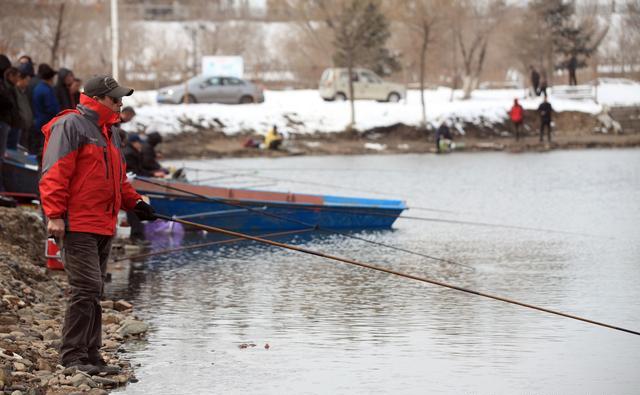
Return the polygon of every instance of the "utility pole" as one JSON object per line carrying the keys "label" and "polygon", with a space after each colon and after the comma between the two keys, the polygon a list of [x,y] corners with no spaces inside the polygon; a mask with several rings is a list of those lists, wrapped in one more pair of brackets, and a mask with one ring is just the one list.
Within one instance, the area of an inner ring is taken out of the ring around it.
{"label": "utility pole", "polygon": [[111,0],[111,33],[112,55],[112,77],[117,80],[119,79],[118,70],[119,57],[119,53],[118,12],[118,0]]}

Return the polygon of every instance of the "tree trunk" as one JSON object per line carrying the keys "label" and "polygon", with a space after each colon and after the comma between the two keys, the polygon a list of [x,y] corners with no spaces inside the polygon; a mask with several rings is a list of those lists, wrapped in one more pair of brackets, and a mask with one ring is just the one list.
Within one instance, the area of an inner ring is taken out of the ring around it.
{"label": "tree trunk", "polygon": [[475,88],[477,84],[477,79],[473,76],[465,73],[463,77],[463,100],[466,100],[471,98],[471,93]]}
{"label": "tree trunk", "polygon": [[62,27],[63,23],[64,11],[65,4],[61,3],[60,5],[54,38],[51,49],[50,58],[50,66],[55,67],[58,49],[60,44],[62,33]]}
{"label": "tree trunk", "polygon": [[351,129],[355,126],[355,116],[354,93],[353,80],[352,76],[353,70],[353,66],[351,60],[349,60],[347,69],[348,73],[349,98],[350,106],[350,122],[348,128]]}
{"label": "tree trunk", "polygon": [[424,84],[425,72],[426,58],[429,36],[429,27],[424,25],[423,34],[423,40],[421,48],[420,59],[420,91],[421,101],[422,119],[421,126],[425,128],[427,124],[426,115],[426,107],[424,95]]}

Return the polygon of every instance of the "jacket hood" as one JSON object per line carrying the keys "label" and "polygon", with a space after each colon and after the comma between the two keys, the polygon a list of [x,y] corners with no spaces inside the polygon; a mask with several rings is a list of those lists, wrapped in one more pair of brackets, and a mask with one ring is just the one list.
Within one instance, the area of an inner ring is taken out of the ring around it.
{"label": "jacket hood", "polygon": [[162,142],[162,136],[157,132],[152,132],[147,135],[147,141],[150,145],[155,147],[157,145]]}

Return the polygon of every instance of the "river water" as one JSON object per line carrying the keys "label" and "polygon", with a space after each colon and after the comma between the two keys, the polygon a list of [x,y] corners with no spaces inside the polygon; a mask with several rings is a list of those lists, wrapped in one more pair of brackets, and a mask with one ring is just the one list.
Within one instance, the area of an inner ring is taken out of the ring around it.
{"label": "river water", "polygon": [[[410,394],[440,393],[511,394],[517,393],[574,394],[596,393],[635,394],[640,393],[640,337],[468,294],[268,246],[240,243],[151,258],[141,267],[117,271],[108,289],[109,296],[131,298],[138,315],[152,326],[147,342],[129,346],[128,352],[140,381],[122,390],[128,394]],[[452,265],[334,235],[291,236],[280,241],[380,265],[400,271],[506,297],[635,330],[640,330],[640,150],[592,150],[518,154],[496,153],[457,153],[449,155],[298,157],[279,159],[240,159],[175,163],[192,167],[209,168],[231,176],[217,179],[217,185],[246,186],[269,183],[264,189],[356,196],[402,198],[413,208],[404,215],[549,229],[543,231],[400,219],[391,231],[360,232],[356,235],[454,261]],[[221,177],[221,173],[189,172],[191,178]],[[188,234],[182,242],[202,242],[203,234]]]}

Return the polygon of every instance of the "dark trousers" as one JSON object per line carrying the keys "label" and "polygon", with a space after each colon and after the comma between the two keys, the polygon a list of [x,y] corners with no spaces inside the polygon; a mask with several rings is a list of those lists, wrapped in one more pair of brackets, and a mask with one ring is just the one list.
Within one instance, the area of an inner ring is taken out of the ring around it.
{"label": "dark trousers", "polygon": [[547,122],[543,121],[542,123],[541,121],[540,132],[540,142],[544,141],[543,140],[544,135],[544,131],[545,127],[547,129],[547,133],[548,141],[551,142],[551,126],[550,122]]}
{"label": "dark trousers", "polygon": [[44,143],[44,135],[36,126],[32,126],[31,130],[29,132],[28,147],[27,147],[30,154],[41,155]]}
{"label": "dark trousers", "polygon": [[17,128],[11,128],[11,129],[7,138],[7,142],[6,146],[9,150],[10,149],[16,150],[21,134],[21,129]]}
{"label": "dark trousers", "polygon": [[102,344],[101,332],[102,316],[100,301],[103,291],[107,263],[111,248],[112,237],[90,233],[74,232],[66,232],[63,247],[63,257],[64,267],[68,277],[71,293],[66,312],[62,333],[62,343],[60,351],[61,362],[65,366],[74,361],[81,360],[85,362],[95,361],[100,357],[99,350]]}
{"label": "dark trousers", "polygon": [[127,218],[127,222],[129,223],[131,229],[130,240],[145,240],[144,230],[144,226],[135,213],[131,211],[127,211],[126,214]]}
{"label": "dark trousers", "polygon": [[515,122],[513,123],[514,127],[514,132],[516,139],[516,141],[519,140],[520,136],[520,132],[522,127],[522,121],[518,121],[520,122]]}

